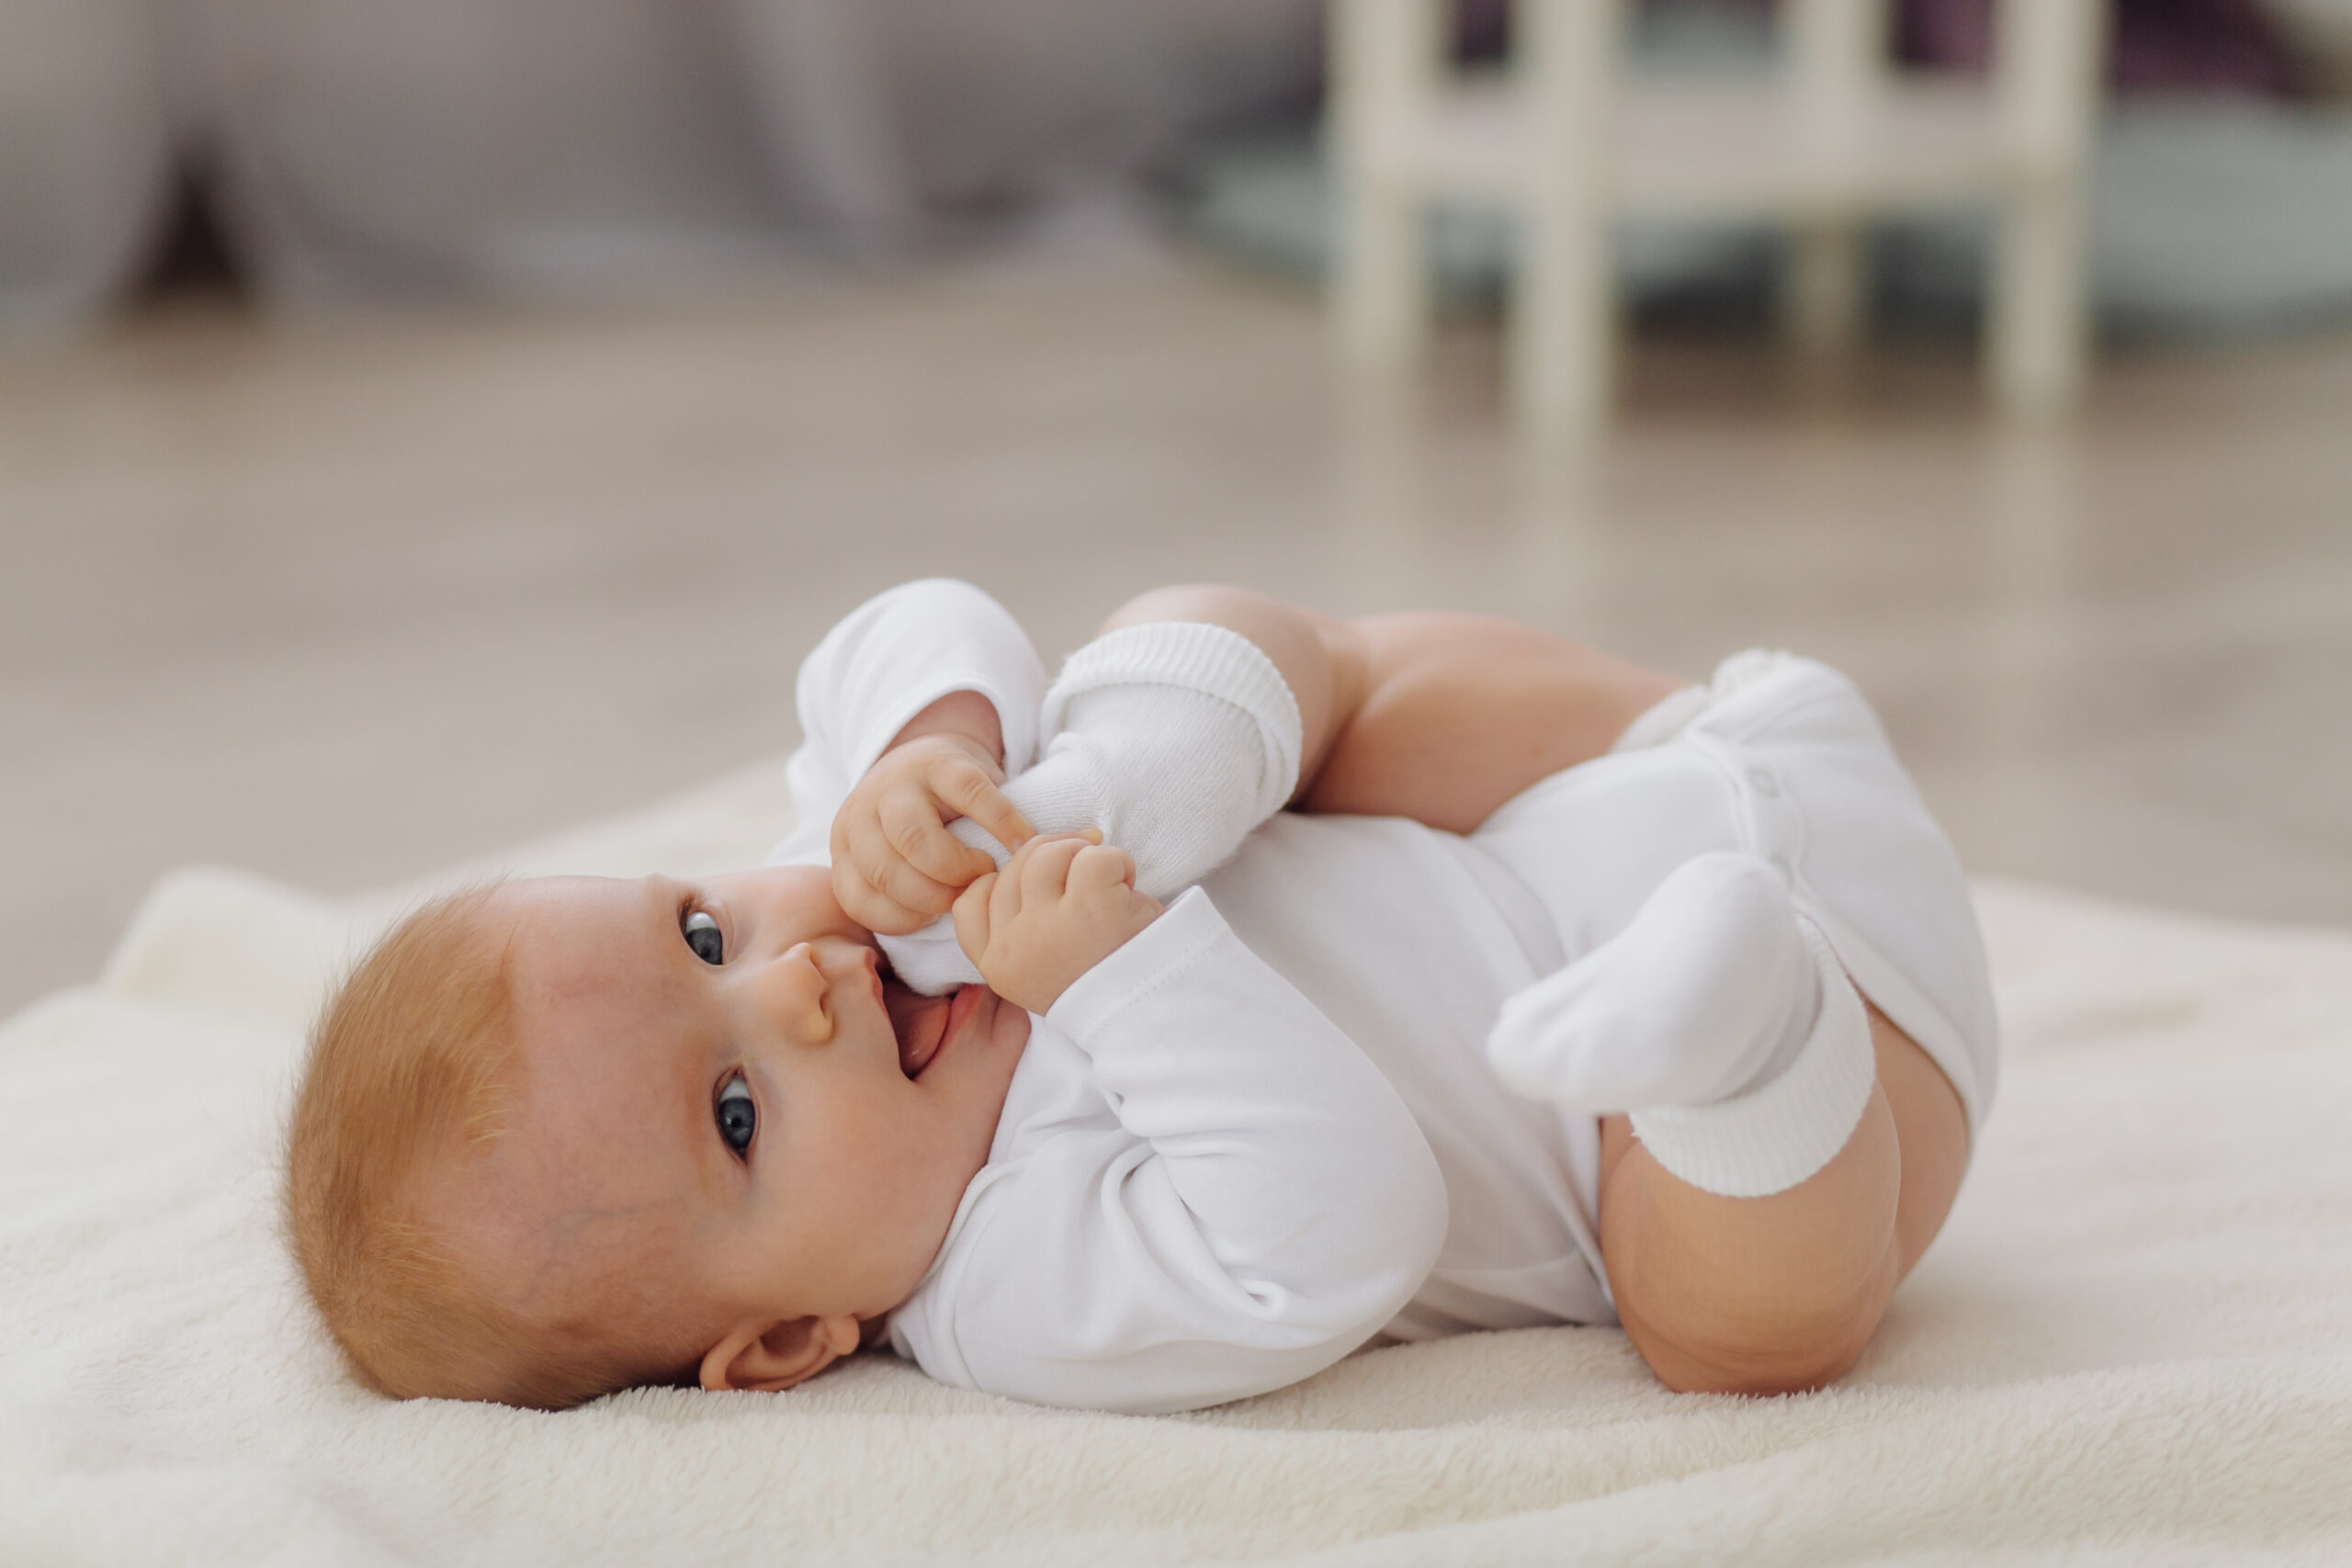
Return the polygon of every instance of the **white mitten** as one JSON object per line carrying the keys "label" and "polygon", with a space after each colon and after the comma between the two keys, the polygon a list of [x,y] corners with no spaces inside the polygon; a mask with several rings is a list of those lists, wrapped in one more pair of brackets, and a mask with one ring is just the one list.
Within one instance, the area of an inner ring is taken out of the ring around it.
{"label": "white mitten", "polygon": [[[1038,761],[1007,784],[1004,794],[1041,835],[1096,829],[1136,860],[1137,890],[1166,902],[1229,858],[1251,830],[1283,807],[1297,787],[1304,732],[1297,704],[1276,665],[1253,643],[1227,628],[1200,623],[1155,623],[1120,628],[1074,653],[1045,698],[1040,732],[1046,738]],[[934,994],[979,978],[954,939],[952,919],[944,918],[910,937],[880,939],[899,978],[919,991]],[[958,818],[949,831],[1004,863],[1010,853],[969,818]]]}

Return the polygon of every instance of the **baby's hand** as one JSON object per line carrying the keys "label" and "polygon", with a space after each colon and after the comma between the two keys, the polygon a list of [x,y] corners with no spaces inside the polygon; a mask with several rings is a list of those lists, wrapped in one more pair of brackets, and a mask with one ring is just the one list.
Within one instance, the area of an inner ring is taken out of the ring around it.
{"label": "baby's hand", "polygon": [[1001,870],[979,877],[954,903],[957,940],[992,990],[1033,1013],[1045,1013],[1078,978],[1151,923],[1162,910],[1156,901],[1134,890],[1135,864],[1124,851],[1097,843],[1091,835],[1033,839]]}
{"label": "baby's hand", "polygon": [[886,935],[910,935],[955,906],[958,893],[996,867],[991,856],[950,836],[944,823],[959,816],[970,818],[1010,848],[1031,837],[1031,829],[1001,791],[1002,771],[984,744],[967,736],[939,731],[907,739],[884,754],[846,797],[832,824],[831,849],[834,892],[845,913],[868,929]]}

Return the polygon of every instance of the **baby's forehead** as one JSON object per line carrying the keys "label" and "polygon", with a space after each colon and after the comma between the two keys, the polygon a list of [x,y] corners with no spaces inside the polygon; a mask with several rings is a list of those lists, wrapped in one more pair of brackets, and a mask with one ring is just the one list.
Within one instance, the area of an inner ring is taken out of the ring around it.
{"label": "baby's forehead", "polygon": [[568,1122],[602,1112],[608,1120],[627,1113],[626,1098],[653,1087],[642,1082],[645,1069],[674,1053],[692,1032],[697,1002],[681,972],[682,940],[669,913],[671,894],[661,886],[582,878],[513,885],[504,917],[514,1040],[531,1100],[563,1102]]}
{"label": "baby's forehead", "polygon": [[637,924],[665,897],[667,879],[652,876],[631,879],[581,875],[554,875],[510,879],[498,886],[487,911],[503,914],[519,926],[546,931],[594,930],[604,926],[617,929]]}
{"label": "baby's forehead", "polygon": [[650,877],[634,881],[584,877],[520,878],[503,886],[483,913],[486,938],[496,940],[493,924],[503,924],[508,950],[521,968],[535,975],[553,970],[568,981],[659,960],[666,943],[680,940],[665,914],[672,897],[662,879]]}
{"label": "baby's forehead", "polygon": [[630,929],[572,921],[560,909],[550,918],[519,922],[514,937],[512,1005],[513,1091],[494,1156],[477,1176],[518,1214],[535,1214],[552,1225],[568,1208],[610,1216],[657,1208],[692,1183],[679,1155],[695,1102],[694,1008],[655,964],[632,962],[629,950],[643,939]]}

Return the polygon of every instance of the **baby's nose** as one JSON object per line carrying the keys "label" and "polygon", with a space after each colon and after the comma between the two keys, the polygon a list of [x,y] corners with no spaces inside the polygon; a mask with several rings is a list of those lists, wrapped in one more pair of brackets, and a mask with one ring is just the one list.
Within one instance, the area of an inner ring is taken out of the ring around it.
{"label": "baby's nose", "polygon": [[791,1037],[799,1043],[821,1043],[830,1040],[834,1030],[829,1004],[830,983],[813,944],[803,942],[786,951],[764,966],[760,977],[763,1000]]}

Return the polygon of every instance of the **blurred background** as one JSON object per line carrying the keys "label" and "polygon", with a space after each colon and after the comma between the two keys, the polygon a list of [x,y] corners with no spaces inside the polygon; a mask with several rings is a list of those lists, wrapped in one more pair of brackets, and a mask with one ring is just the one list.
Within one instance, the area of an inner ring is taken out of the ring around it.
{"label": "blurred background", "polygon": [[[329,894],[390,882],[639,803],[790,747],[792,671],[832,618],[893,581],[952,573],[995,592],[1058,658],[1125,595],[1169,580],[1238,581],[1344,615],[1430,605],[1509,614],[1692,676],[1746,645],[1789,645],[1842,665],[1871,695],[1972,869],[2236,917],[2352,922],[2352,0],[2114,0],[2085,210],[2096,361],[2071,417],[2024,425],[1988,407],[1978,365],[1988,223],[1971,209],[1907,213],[1871,229],[1866,342],[1834,363],[1790,351],[1774,323],[1787,238],[1744,222],[1629,225],[1614,253],[1627,329],[1611,424],[1592,440],[1544,446],[1516,434],[1501,373],[1513,234],[1474,205],[1430,220],[1440,330],[1419,373],[1374,382],[1340,364],[1322,294],[1338,226],[1321,123],[1327,17],[1300,0],[0,0],[0,1012],[92,976],[147,886],[174,864],[228,862]],[[1767,0],[1645,0],[1628,28],[1628,73],[1735,76],[1773,69],[1776,19]],[[1981,73],[1994,47],[1989,0],[1889,0],[1888,49],[1903,72]],[[1468,61],[1509,58],[1509,6],[1462,0],[1448,48]]]}

